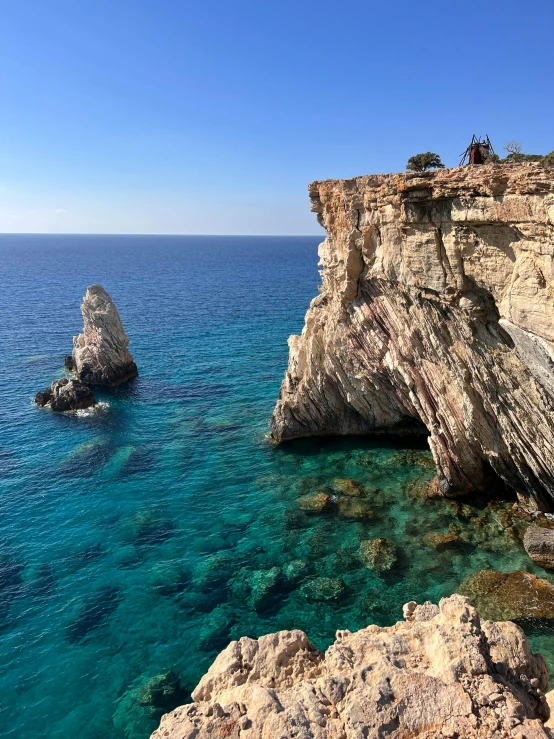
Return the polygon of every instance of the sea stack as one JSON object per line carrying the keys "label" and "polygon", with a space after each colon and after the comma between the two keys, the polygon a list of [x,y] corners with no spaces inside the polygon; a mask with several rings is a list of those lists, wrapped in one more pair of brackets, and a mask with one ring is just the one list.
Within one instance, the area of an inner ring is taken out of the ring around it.
{"label": "sea stack", "polygon": [[489,490],[492,481],[499,479],[546,511],[554,508],[554,168],[537,162],[463,167],[429,172],[363,176],[347,180],[318,181],[308,186],[313,209],[328,235],[319,250],[322,286],[307,312],[302,336],[291,336],[289,364],[272,420],[272,437],[279,442],[301,436],[379,433],[426,433],[437,468],[436,488],[446,495]]}
{"label": "sea stack", "polygon": [[127,347],[129,342],[116,307],[111,298],[101,285],[95,284],[88,288],[81,307],[84,323],[83,333],[74,338],[73,361],[73,368],[80,381],[92,385],[116,386],[133,378],[138,374],[137,368],[132,356]]}

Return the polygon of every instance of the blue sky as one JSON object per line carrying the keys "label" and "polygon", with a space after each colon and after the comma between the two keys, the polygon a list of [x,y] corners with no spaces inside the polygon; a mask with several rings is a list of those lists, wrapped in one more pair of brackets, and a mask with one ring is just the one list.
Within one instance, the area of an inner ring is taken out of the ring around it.
{"label": "blue sky", "polygon": [[305,186],[312,180],[403,170],[408,156],[426,150],[438,151],[446,165],[455,166],[473,133],[488,133],[498,151],[512,138],[522,142],[524,151],[545,153],[554,149],[553,0],[457,2],[287,1],[278,2],[143,0],[13,1],[1,3],[0,48],[0,232],[315,234],[320,231],[310,210]]}

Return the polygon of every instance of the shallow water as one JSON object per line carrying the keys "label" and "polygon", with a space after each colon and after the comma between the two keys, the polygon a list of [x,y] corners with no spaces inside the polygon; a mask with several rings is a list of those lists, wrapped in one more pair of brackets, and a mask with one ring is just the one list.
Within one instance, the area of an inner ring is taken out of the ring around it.
{"label": "shallow water", "polygon": [[[391,624],[401,617],[402,603],[448,596],[471,571],[488,567],[544,572],[532,566],[517,540],[503,533],[505,504],[458,506],[446,501],[423,501],[417,491],[433,474],[428,451],[379,440],[307,440],[275,448],[267,439],[268,423],[287,360],[287,335],[301,329],[308,302],[317,292],[317,238],[93,237],[0,237],[0,336],[4,371],[0,379],[0,623],[1,732],[3,736],[146,738],[169,705],[145,706],[143,682],[172,669],[173,705],[183,702],[218,652],[230,639],[294,627],[303,628],[319,647],[329,644],[338,628],[358,629],[370,623]],[[62,417],[32,406],[33,393],[62,374],[63,357],[82,324],[78,305],[87,285],[100,281],[117,302],[141,376],[127,388],[99,394],[105,406],[93,413]],[[376,536],[392,540],[397,546],[395,565],[379,574],[364,566],[359,544]],[[532,637],[543,652],[554,651],[554,637],[543,633]],[[438,550],[432,534],[451,532],[460,538]],[[327,504],[324,511],[309,510],[318,502]]]}

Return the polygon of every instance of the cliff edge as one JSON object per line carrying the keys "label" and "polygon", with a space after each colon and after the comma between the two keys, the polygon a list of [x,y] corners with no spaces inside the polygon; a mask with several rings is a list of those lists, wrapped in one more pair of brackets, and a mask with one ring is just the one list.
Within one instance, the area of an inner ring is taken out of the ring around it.
{"label": "cliff edge", "polygon": [[319,248],[322,287],[308,309],[302,336],[291,336],[289,364],[272,420],[272,437],[278,441],[319,434],[362,434],[370,432],[427,433],[437,468],[439,488],[445,494],[488,489],[493,471],[518,492],[532,498],[540,509],[554,509],[554,169],[540,164],[498,164],[419,173],[367,176],[346,180],[316,182],[308,186],[313,209],[328,235]]}
{"label": "cliff edge", "polygon": [[372,625],[358,632],[338,631],[336,641],[324,654],[315,649],[302,631],[283,631],[256,639],[243,638],[230,644],[214,662],[193,693],[194,702],[165,715],[151,739],[212,739],[216,737],[267,739],[294,737],[301,739],[378,739],[383,736],[392,739],[443,739],[447,737],[462,739],[552,739],[549,717],[548,672],[541,656],[532,654],[523,631],[513,623],[481,621],[467,599],[455,594],[438,605],[409,603],[404,609],[407,620],[385,629]]}

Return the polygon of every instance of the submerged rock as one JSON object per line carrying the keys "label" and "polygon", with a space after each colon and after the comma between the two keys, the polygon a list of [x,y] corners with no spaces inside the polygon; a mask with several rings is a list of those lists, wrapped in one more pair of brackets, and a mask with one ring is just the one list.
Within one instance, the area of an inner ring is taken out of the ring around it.
{"label": "submerged rock", "polygon": [[358,482],[349,478],[336,478],[332,480],[332,486],[335,491],[340,494],[352,497],[361,497],[364,491],[363,486]]}
{"label": "submerged rock", "polygon": [[[552,246],[552,205],[554,194],[554,170],[539,163],[457,168],[425,172],[365,176],[344,180],[321,180],[308,186],[312,207],[328,236],[319,248],[322,287],[307,311],[302,334],[289,337],[289,364],[273,414],[271,432],[276,441],[319,435],[354,435],[374,433],[420,436],[426,433],[438,475],[437,489],[448,496],[473,490],[488,492],[496,474],[515,491],[534,498],[540,508],[554,508],[554,298],[550,276],[554,269]],[[397,462],[403,466],[409,458],[400,454]],[[428,465],[423,456],[416,460],[419,466]]]}
{"label": "submerged rock", "polygon": [[12,601],[16,598],[20,591],[23,582],[22,573],[24,565],[20,562],[7,556],[0,557],[0,626],[8,615]]}
{"label": "submerged rock", "polygon": [[297,499],[298,508],[307,513],[319,513],[329,508],[331,501],[330,496],[323,492],[320,493],[304,495]]}
{"label": "submerged rock", "polygon": [[154,509],[141,509],[132,514],[125,527],[127,539],[139,547],[146,547],[161,543],[173,535],[174,529],[172,522],[163,517],[159,511]]}
{"label": "submerged rock", "polygon": [[66,635],[69,642],[73,644],[77,644],[81,643],[89,636],[90,632],[95,630],[108,622],[111,615],[116,608],[120,601],[120,590],[117,586],[108,585],[102,587],[86,596],[81,603],[77,615],[68,625],[66,631]]}
{"label": "submerged rock", "polygon": [[40,407],[49,406],[53,411],[60,412],[72,411],[91,407],[97,404],[96,399],[92,391],[84,384],[77,380],[71,380],[66,378],[62,378],[53,382],[50,388],[36,394],[35,399],[35,403]]}
{"label": "submerged rock", "polygon": [[364,519],[369,520],[375,518],[375,513],[368,501],[355,498],[347,498],[341,498],[338,502],[338,508],[341,515],[349,519]]}
{"label": "submerged rock", "polygon": [[460,536],[456,533],[452,531],[446,533],[436,532],[432,532],[424,536],[422,541],[425,546],[432,547],[439,551],[450,548],[454,548],[459,545],[461,541]]}
{"label": "submerged rock", "polygon": [[148,577],[149,582],[155,591],[161,595],[167,596],[171,596],[182,592],[189,587],[191,580],[191,575],[180,561],[163,561],[155,563],[150,571]]}
{"label": "submerged rock", "polygon": [[359,548],[359,557],[364,566],[380,574],[391,569],[397,560],[397,549],[395,543],[388,539],[380,538],[362,541]]}
{"label": "submerged rock", "polygon": [[112,300],[102,286],[95,284],[88,288],[81,307],[84,323],[83,333],[74,338],[73,360],[74,368],[78,378],[83,382],[94,385],[116,386],[137,376],[138,370],[131,354],[127,348],[129,342],[116,307]]}
{"label": "submerged rock", "polygon": [[337,578],[320,577],[306,582],[301,586],[299,591],[302,597],[311,602],[316,602],[337,601],[345,592],[346,588],[345,584],[341,579]]}
{"label": "submerged rock", "polygon": [[546,569],[554,569],[554,528],[548,528],[534,524],[526,530],[523,542],[526,551],[533,562]]}
{"label": "submerged rock", "polygon": [[469,576],[458,588],[459,593],[469,597],[482,618],[493,620],[514,620],[518,621],[529,619],[550,620],[554,619],[554,585],[527,572],[519,571],[504,573],[494,570],[481,570]]}
{"label": "submerged rock", "polygon": [[172,670],[155,676],[147,680],[139,686],[126,692],[119,702],[113,717],[114,727],[123,735],[127,736],[131,735],[136,736],[146,735],[146,732],[152,728],[152,721],[158,719],[166,712],[173,709],[186,698],[186,692],[183,688],[177,676]]}
{"label": "submerged rock", "polygon": [[387,628],[371,626],[358,632],[338,631],[336,641],[324,654],[315,649],[301,630],[283,631],[254,640],[246,637],[232,643],[219,655],[192,694],[195,703],[183,706],[164,716],[151,739],[207,739],[244,736],[253,739],[298,737],[314,739],[352,739],[356,737],[402,739],[436,739],[449,737],[463,739],[551,738],[543,723],[550,714],[543,694],[548,686],[548,674],[543,658],[532,654],[523,631],[512,623],[483,623],[467,599],[456,595],[441,601],[438,609],[413,605],[409,619]]}

